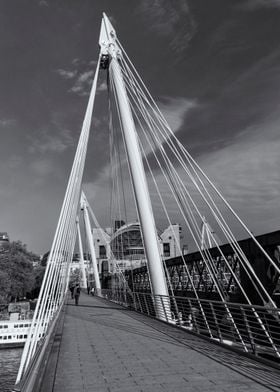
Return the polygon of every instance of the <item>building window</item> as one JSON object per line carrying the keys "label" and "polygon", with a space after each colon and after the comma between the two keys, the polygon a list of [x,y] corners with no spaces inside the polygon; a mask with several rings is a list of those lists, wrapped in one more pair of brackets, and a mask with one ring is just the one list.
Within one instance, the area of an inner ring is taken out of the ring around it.
{"label": "building window", "polygon": [[106,256],[106,249],[104,245],[100,245],[99,248],[99,257],[101,258],[105,258]]}
{"label": "building window", "polygon": [[168,243],[163,243],[163,249],[164,257],[166,257],[170,256],[170,244]]}

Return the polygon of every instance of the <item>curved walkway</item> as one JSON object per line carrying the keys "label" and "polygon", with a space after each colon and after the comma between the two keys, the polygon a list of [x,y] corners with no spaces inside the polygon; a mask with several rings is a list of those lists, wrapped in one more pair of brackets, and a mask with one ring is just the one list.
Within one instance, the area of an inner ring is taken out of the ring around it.
{"label": "curved walkway", "polygon": [[169,326],[156,320],[151,319],[98,298],[82,294],[80,300],[80,306],[75,306],[71,299],[67,306],[62,336],[58,354],[58,360],[52,373],[56,375],[53,380],[46,375],[44,381],[44,385],[54,392],[141,392],[173,391],[204,392],[220,392],[224,391],[243,392],[280,391],[280,376],[278,372],[254,361],[243,358],[229,351],[207,342],[197,337]]}

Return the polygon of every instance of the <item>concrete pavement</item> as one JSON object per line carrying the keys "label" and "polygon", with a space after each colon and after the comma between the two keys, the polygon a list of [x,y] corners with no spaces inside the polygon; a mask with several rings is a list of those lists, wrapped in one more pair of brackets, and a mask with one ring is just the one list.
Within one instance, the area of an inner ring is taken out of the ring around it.
{"label": "concrete pavement", "polygon": [[58,357],[58,361],[54,368],[55,377],[53,381],[46,377],[43,384],[52,383],[52,392],[106,392],[131,392],[184,391],[193,392],[204,391],[251,392],[280,391],[280,376],[276,370],[269,372],[269,368],[253,361],[242,358],[235,354],[205,341],[197,337],[141,315],[108,302],[104,300],[82,294],[79,306],[75,306],[73,300],[69,300],[65,317],[63,331]]}

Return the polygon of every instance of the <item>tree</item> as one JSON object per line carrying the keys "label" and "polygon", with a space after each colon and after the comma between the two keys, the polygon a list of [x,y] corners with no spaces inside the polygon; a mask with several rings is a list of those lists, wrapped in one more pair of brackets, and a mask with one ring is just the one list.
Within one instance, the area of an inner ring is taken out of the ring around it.
{"label": "tree", "polygon": [[1,289],[0,296],[0,301],[6,302],[6,303],[14,299],[17,299],[29,296],[35,286],[36,280],[36,275],[34,272],[33,262],[39,260],[39,257],[33,253],[27,251],[26,246],[19,241],[9,243],[9,248],[0,254],[0,285]]}
{"label": "tree", "polygon": [[45,266],[39,265],[35,267],[33,272],[34,274],[34,284],[32,292],[32,296],[33,298],[37,298],[39,294],[39,293],[42,283],[45,271]]}
{"label": "tree", "polygon": [[7,298],[9,297],[11,286],[10,278],[9,274],[0,267],[1,268],[0,273],[0,289],[1,287],[0,295],[0,306],[2,307],[1,305],[5,305],[7,302]]}
{"label": "tree", "polygon": [[71,271],[70,276],[69,282],[69,286],[75,286],[76,283],[80,283],[82,275],[81,270],[79,268],[75,268],[75,269]]}

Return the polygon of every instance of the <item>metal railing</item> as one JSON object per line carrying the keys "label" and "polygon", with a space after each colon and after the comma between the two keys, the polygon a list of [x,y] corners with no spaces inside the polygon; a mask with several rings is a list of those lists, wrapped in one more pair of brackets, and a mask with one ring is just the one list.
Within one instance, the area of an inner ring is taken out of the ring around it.
{"label": "metal railing", "polygon": [[[272,309],[261,306],[255,306],[235,303],[214,301],[176,296],[154,296],[150,293],[130,292],[122,290],[102,290],[104,298],[130,308],[146,315],[157,318],[176,325],[181,328],[187,330],[225,345],[230,346],[243,352],[278,362],[280,365],[280,309]],[[158,314],[158,308],[154,305],[160,301],[161,303],[162,314]]]}
{"label": "metal railing", "polygon": [[57,328],[62,328],[65,311],[63,311],[63,304],[53,316],[52,321],[49,325],[47,329],[40,339],[36,351],[23,376],[19,383],[14,386],[12,392],[37,392],[40,390],[45,371],[48,365],[48,362],[54,342],[55,336],[57,332]]}

